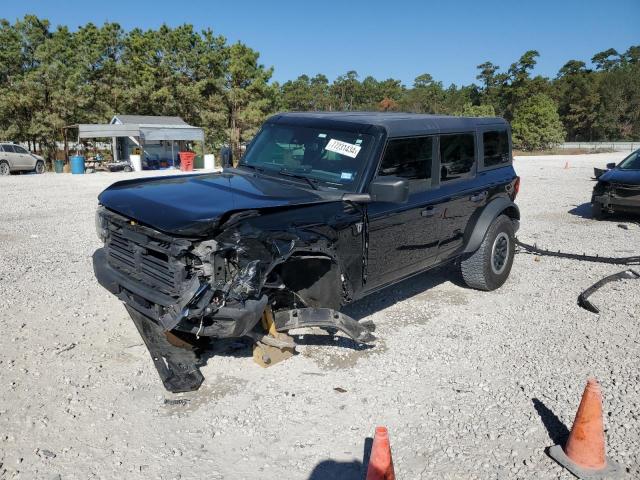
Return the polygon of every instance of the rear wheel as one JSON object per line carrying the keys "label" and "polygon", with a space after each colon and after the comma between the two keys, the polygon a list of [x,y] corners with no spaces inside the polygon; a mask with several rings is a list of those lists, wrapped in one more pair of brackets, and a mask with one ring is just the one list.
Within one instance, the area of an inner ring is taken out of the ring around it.
{"label": "rear wheel", "polygon": [[44,173],[45,169],[45,165],[44,162],[40,161],[39,160],[36,164],[35,169],[36,170],[34,170],[36,174],[40,174]]}
{"label": "rear wheel", "polygon": [[466,284],[473,288],[488,291],[497,289],[505,283],[512,267],[515,250],[515,233],[511,219],[505,215],[500,215],[490,226],[480,247],[469,257],[461,262],[461,273]]}
{"label": "rear wheel", "polygon": [[11,174],[9,164],[5,161],[0,161],[0,176],[6,176]]}

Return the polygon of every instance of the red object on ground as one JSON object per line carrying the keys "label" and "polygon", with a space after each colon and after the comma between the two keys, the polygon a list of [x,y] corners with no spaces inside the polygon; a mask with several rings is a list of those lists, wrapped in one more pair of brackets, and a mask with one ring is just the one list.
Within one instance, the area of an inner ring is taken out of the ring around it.
{"label": "red object on ground", "polygon": [[604,429],[602,407],[602,395],[600,386],[596,379],[590,378],[587,383],[570,433],[567,441],[563,449],[558,445],[551,447],[549,453],[551,457],[579,478],[617,478],[620,472],[619,466],[606,457]]}
{"label": "red object on ground", "polygon": [[193,152],[179,152],[180,163],[180,167],[181,171],[193,171],[193,167],[194,161],[196,154]]}
{"label": "red object on ground", "polygon": [[379,426],[376,429],[369,461],[366,480],[395,480],[395,475],[393,465],[387,428]]}

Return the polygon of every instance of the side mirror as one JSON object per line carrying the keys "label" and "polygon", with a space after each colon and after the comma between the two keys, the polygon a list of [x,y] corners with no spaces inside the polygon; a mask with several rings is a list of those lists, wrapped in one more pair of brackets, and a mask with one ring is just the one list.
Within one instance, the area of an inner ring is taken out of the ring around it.
{"label": "side mirror", "polygon": [[607,163],[606,166],[607,169],[614,169],[616,167],[616,163],[612,163],[614,162],[610,163]]}
{"label": "side mirror", "polygon": [[395,203],[405,203],[408,201],[409,193],[409,183],[407,179],[397,177],[389,176],[387,177],[378,177],[374,178],[369,187],[369,192],[372,201]]}

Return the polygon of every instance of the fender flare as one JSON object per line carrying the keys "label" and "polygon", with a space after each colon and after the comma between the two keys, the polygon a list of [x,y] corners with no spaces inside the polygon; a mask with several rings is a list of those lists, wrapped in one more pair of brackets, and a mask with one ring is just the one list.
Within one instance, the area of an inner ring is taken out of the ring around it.
{"label": "fender flare", "polygon": [[508,209],[511,210],[511,219],[520,220],[520,212],[518,206],[512,201],[505,197],[500,197],[493,200],[483,208],[474,225],[473,229],[468,237],[463,253],[473,253],[479,248],[490,226],[497,217]]}

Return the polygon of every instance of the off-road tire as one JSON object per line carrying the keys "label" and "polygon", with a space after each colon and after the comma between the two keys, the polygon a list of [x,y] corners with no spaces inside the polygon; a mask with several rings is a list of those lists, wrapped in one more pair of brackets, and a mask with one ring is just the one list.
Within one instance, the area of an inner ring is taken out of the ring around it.
{"label": "off-road tire", "polygon": [[596,220],[602,220],[606,217],[606,213],[603,208],[601,203],[597,202],[593,202],[592,205],[592,218]]}
{"label": "off-road tire", "polygon": [[7,176],[11,174],[10,168],[9,164],[5,161],[0,161],[0,176]]}
{"label": "off-road tire", "polygon": [[37,161],[34,171],[37,174],[43,174],[45,171],[45,165],[43,161]]}
{"label": "off-road tire", "polygon": [[487,291],[495,290],[504,284],[508,277],[512,267],[515,251],[515,234],[513,224],[510,218],[505,215],[499,215],[490,226],[478,250],[461,262],[461,271],[463,279],[468,286],[475,289]]}

